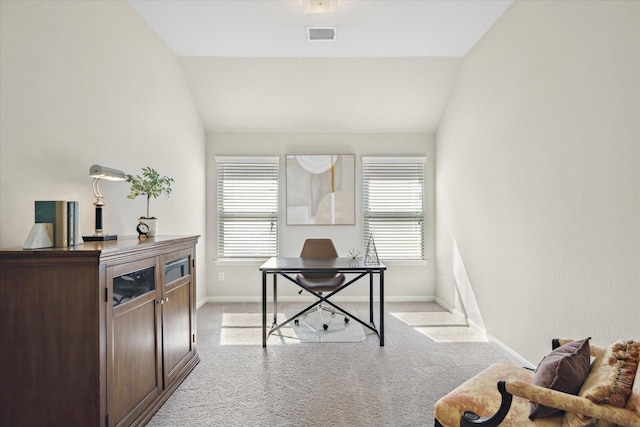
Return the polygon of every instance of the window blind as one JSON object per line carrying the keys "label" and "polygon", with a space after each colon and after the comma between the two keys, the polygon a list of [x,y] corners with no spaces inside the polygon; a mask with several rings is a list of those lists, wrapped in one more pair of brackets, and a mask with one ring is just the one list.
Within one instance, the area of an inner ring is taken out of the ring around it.
{"label": "window blind", "polygon": [[401,158],[363,157],[363,196],[364,228],[364,248],[372,234],[380,259],[395,259],[418,260],[424,259],[424,158]]}
{"label": "window blind", "polygon": [[216,158],[217,170],[218,248],[218,258],[248,258],[276,256],[278,252],[278,158],[253,158]]}

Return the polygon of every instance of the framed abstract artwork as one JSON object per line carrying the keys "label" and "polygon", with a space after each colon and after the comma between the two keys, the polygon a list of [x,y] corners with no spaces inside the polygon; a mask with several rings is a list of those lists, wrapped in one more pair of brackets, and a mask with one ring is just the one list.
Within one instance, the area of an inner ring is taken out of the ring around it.
{"label": "framed abstract artwork", "polygon": [[286,207],[287,225],[355,225],[355,155],[308,155],[286,155]]}

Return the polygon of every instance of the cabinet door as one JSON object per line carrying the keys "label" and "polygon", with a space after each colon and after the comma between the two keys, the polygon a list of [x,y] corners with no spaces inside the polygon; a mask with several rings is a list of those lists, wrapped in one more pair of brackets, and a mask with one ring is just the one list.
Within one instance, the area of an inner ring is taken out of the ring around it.
{"label": "cabinet door", "polygon": [[150,259],[107,268],[107,356],[107,385],[108,395],[107,402],[109,425],[130,425],[159,394],[162,390],[160,341],[159,324],[161,302],[158,297],[159,291],[157,285],[159,277],[155,257]]}
{"label": "cabinet door", "polygon": [[162,293],[163,297],[162,316],[164,375],[164,384],[166,388],[173,382],[175,378],[192,358],[195,353],[195,317],[194,308],[195,304],[194,258],[192,248],[167,254],[161,257],[161,264],[163,268],[162,280],[163,286]]}

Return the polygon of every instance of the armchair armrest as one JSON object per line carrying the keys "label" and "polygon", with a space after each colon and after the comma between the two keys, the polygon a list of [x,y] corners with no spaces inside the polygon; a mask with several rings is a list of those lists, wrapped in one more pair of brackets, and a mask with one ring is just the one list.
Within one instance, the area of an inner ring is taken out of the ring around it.
{"label": "armchair armrest", "polygon": [[593,418],[606,420],[614,423],[620,426],[630,427],[639,426],[640,419],[630,410],[603,404],[596,404],[585,398],[534,385],[518,380],[506,380],[504,385],[507,393],[525,398],[532,401],[551,407],[587,416]]}
{"label": "armchair armrest", "polygon": [[460,427],[498,427],[509,411],[514,395],[551,407],[587,416],[596,419],[603,419],[623,427],[638,427],[640,423],[640,418],[630,410],[601,404],[596,404],[585,398],[534,385],[520,380],[502,380],[497,382],[497,387],[502,397],[501,405],[496,413],[490,417],[481,417],[473,412],[465,411],[460,418]]}
{"label": "armchair armrest", "polygon": [[481,417],[475,413],[470,411],[464,411],[460,418],[460,427],[472,427],[476,426],[487,427],[498,427],[508,413],[512,402],[512,394],[506,390],[505,381],[498,381],[497,386],[502,398],[500,407],[494,415],[490,417]]}

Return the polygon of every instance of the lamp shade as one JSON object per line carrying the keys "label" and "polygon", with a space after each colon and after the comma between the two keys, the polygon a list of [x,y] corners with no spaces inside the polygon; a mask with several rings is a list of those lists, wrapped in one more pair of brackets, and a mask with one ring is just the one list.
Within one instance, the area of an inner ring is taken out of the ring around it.
{"label": "lamp shade", "polygon": [[126,176],[124,172],[119,170],[114,169],[98,165],[94,165],[90,167],[90,177],[110,180],[117,181],[125,180]]}

